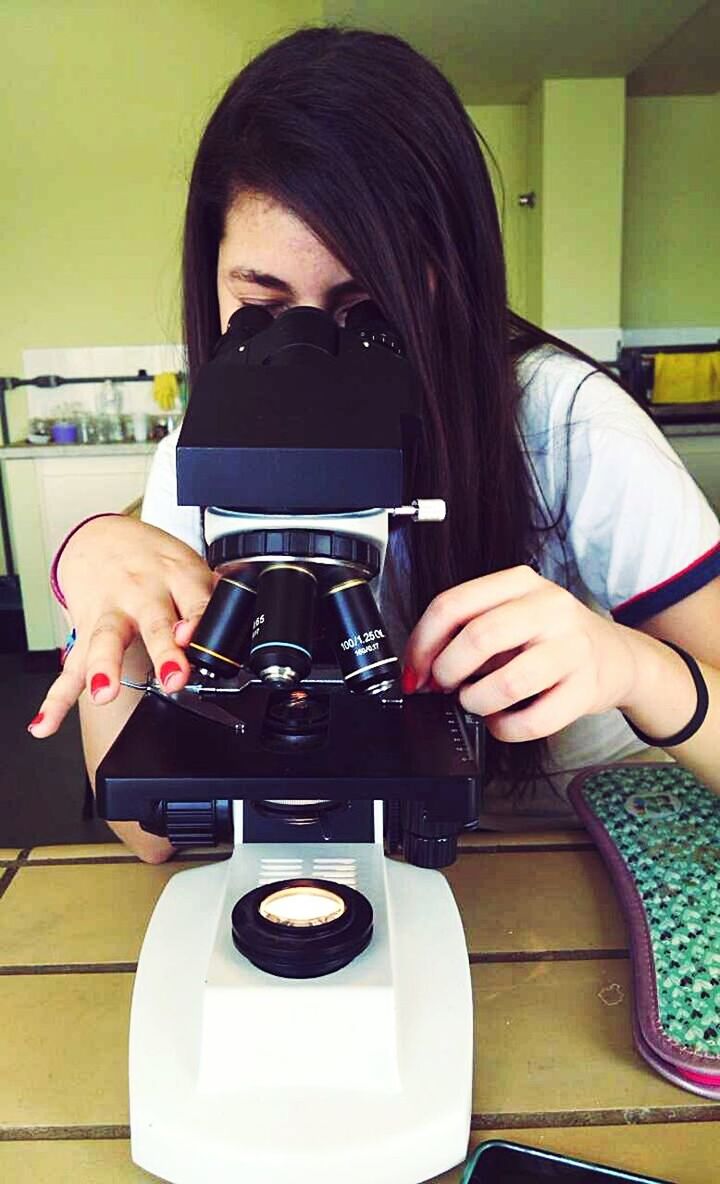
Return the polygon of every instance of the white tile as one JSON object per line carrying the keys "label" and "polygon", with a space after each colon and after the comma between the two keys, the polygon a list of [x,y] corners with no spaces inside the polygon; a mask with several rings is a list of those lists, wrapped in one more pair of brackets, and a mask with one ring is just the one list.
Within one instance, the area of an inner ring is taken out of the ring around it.
{"label": "white tile", "polygon": [[668,326],[663,328],[627,329],[623,331],[623,344],[627,347],[668,345],[712,344],[720,340],[720,326],[708,327],[676,327]]}
{"label": "white tile", "polygon": [[549,328],[549,332],[593,357],[601,361],[613,361],[617,356],[622,337],[622,330],[618,325],[605,328],[575,328],[571,327],[555,328]]}
{"label": "white tile", "polygon": [[[184,348],[179,345],[164,345],[28,349],[23,352],[23,372],[26,377],[48,374],[70,377],[111,376],[134,375],[144,368],[150,376],[166,371],[177,371],[184,368]],[[28,416],[54,416],[67,404],[77,404],[90,413],[96,412],[101,384],[68,384],[60,385],[55,391],[45,388],[28,387]],[[152,398],[152,384],[130,383],[123,385],[123,411],[131,414],[136,411],[157,413],[158,409]]]}

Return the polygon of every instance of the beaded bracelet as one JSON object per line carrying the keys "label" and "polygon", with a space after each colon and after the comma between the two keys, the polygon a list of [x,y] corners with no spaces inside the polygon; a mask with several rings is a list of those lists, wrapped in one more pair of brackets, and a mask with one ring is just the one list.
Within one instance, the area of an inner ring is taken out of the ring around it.
{"label": "beaded bracelet", "polygon": [[640,729],[623,713],[627,724],[638,738],[647,745],[654,747],[669,748],[674,747],[690,739],[701,727],[706,717],[709,704],[709,695],[707,685],[696,660],[682,648],[664,639],[659,639],[667,646],[676,652],[686,664],[692,676],[697,695],[697,704],[694,714],[686,726],[672,736],[662,739],[652,738]]}
{"label": "beaded bracelet", "polygon": [[89,516],[74,526],[65,537],[54,554],[49,573],[51,590],[56,600],[63,608],[67,609],[67,603],[58,582],[58,567],[60,559],[69,541],[83,526],[97,518],[108,516],[124,516],[115,512],[105,512]]}

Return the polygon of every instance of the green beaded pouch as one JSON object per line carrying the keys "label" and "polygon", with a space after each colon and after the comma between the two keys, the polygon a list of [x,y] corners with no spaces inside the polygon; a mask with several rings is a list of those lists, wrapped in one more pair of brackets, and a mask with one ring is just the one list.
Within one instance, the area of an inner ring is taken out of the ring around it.
{"label": "green beaded pouch", "polygon": [[620,765],[595,768],[576,777],[567,791],[576,811],[596,843],[610,873],[629,927],[634,986],[634,1036],[637,1050],[661,1075],[691,1091],[715,1099],[720,1098],[720,799],[683,768],[674,764]]}

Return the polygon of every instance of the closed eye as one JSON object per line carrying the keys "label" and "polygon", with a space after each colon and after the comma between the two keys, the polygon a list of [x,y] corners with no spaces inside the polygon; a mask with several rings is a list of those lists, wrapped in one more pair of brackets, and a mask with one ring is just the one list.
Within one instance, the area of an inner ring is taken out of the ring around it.
{"label": "closed eye", "polygon": [[267,309],[271,314],[275,316],[287,310],[290,306],[284,302],[278,301],[274,302],[270,301],[239,301],[239,307],[259,307]]}
{"label": "closed eye", "polygon": [[[294,306],[283,301],[257,301],[243,300],[239,302],[239,307],[259,307],[267,309],[275,318]],[[343,327],[348,313],[352,307],[369,297],[363,295],[359,300],[355,300],[335,310],[333,315],[337,322]]]}

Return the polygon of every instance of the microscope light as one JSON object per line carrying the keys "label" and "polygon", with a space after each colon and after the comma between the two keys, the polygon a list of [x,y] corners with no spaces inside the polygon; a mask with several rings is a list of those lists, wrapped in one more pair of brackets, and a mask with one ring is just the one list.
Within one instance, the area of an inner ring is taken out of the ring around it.
{"label": "microscope light", "polygon": [[273,893],[264,899],[259,906],[260,915],[267,920],[276,924],[298,927],[307,927],[323,925],[335,920],[343,915],[346,907],[344,901],[335,893],[319,886],[309,886],[302,888],[287,888]]}
{"label": "microscope light", "polygon": [[259,968],[276,976],[294,978],[316,978],[344,968],[364,951],[370,942],[373,930],[373,909],[365,895],[351,887],[334,881],[307,877],[276,881],[251,890],[236,902],[231,915],[233,941],[237,950]]}

